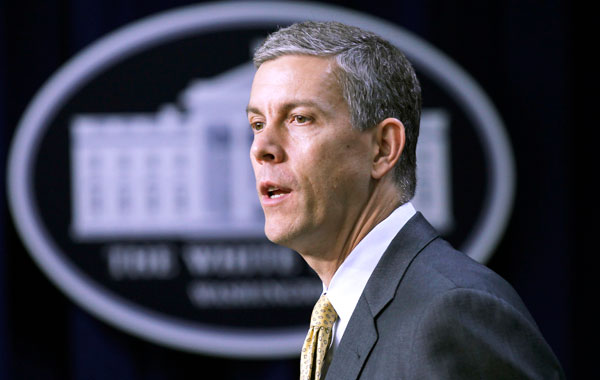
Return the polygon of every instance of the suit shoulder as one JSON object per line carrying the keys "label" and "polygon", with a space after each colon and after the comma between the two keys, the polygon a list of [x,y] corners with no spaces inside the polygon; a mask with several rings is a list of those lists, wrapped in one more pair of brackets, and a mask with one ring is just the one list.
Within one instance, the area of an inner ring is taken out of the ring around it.
{"label": "suit shoulder", "polygon": [[400,285],[404,288],[403,291],[410,290],[418,292],[422,299],[430,300],[447,292],[459,289],[468,290],[500,300],[509,304],[519,311],[528,319],[532,319],[521,299],[511,285],[504,279],[489,268],[477,262],[463,253],[455,249],[444,239],[437,238],[425,247],[415,258],[408,268]]}
{"label": "suit shoulder", "polygon": [[[423,368],[442,374],[458,373],[471,377],[481,377],[516,378],[563,378],[562,369],[526,307],[512,286],[492,270],[454,249],[444,239],[436,239],[419,253],[406,272],[406,286],[415,281],[411,291],[418,287],[418,296],[423,302],[412,311],[416,313],[410,352],[418,358],[436,358],[435,363],[412,361],[411,370],[417,373]],[[476,354],[477,358],[458,354],[467,350]]]}

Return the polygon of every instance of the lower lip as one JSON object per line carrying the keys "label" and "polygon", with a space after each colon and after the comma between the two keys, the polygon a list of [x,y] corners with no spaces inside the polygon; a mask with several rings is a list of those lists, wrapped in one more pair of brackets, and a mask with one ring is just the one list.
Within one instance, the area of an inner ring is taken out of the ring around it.
{"label": "lower lip", "polygon": [[265,206],[271,206],[276,205],[280,203],[290,197],[291,193],[287,193],[275,198],[271,198],[267,195],[263,195],[261,199],[261,203]]}

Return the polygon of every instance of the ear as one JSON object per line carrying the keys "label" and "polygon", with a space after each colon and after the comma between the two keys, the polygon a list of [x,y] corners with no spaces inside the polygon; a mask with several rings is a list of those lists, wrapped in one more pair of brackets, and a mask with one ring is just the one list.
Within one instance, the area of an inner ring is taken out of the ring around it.
{"label": "ear", "polygon": [[390,172],[398,161],[402,153],[405,143],[405,129],[403,123],[399,120],[395,118],[387,118],[379,123],[375,128],[374,134],[375,142],[372,171],[371,175],[375,179],[380,179]]}

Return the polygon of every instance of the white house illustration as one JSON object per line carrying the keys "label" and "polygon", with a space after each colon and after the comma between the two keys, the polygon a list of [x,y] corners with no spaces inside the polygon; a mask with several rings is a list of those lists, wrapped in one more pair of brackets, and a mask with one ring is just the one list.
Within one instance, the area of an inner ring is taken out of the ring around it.
{"label": "white house illustration", "polygon": [[[75,238],[82,240],[108,240],[118,238],[174,238],[219,239],[264,237],[264,217],[256,194],[254,178],[248,152],[253,137],[245,113],[254,71],[253,63],[247,63],[212,78],[195,80],[184,91],[176,104],[167,104],[154,114],[82,114],[74,116],[71,126],[72,231]],[[449,116],[442,109],[427,109],[423,111],[417,155],[418,169],[418,186],[414,204],[442,232],[451,227],[453,221],[451,210]]]}

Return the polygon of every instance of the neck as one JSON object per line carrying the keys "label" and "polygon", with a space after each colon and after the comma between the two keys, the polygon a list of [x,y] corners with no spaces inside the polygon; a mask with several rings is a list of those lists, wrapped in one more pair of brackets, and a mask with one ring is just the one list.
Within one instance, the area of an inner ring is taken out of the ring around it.
{"label": "neck", "polygon": [[345,226],[341,226],[338,235],[332,238],[326,248],[322,240],[317,248],[315,247],[309,251],[300,252],[303,257],[311,268],[317,273],[323,283],[328,287],[334,275],[337,270],[352,251],[367,234],[378,224],[389,216],[395,209],[401,205],[400,201],[400,197],[394,184],[389,184],[386,187],[383,183],[379,183],[366,201],[365,205],[354,220]]}

